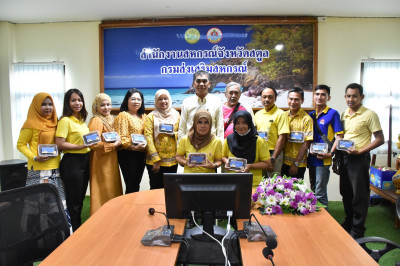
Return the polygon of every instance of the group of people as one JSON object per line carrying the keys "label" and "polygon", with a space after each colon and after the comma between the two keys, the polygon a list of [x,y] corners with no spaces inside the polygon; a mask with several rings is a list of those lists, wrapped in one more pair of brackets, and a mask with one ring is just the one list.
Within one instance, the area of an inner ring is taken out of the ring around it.
{"label": "group of people", "polygon": [[[257,186],[263,177],[277,172],[302,179],[308,166],[311,186],[322,204],[328,206],[327,189],[333,154],[337,153],[334,137],[354,141],[356,146],[343,153],[340,171],[340,187],[346,214],[343,226],[355,238],[363,235],[369,199],[369,151],[382,144],[384,140],[378,117],[374,112],[361,105],[364,97],[362,86],[354,83],[347,86],[345,93],[346,102],[349,108],[340,116],[337,111],[327,106],[330,96],[330,87],[321,84],[315,88],[314,97],[316,110],[308,114],[301,108],[304,98],[303,89],[296,87],[289,89],[287,98],[289,110],[285,112],[275,105],[278,95],[275,88],[268,86],[262,89],[261,96],[264,107],[254,115],[252,109],[240,103],[241,85],[234,82],[227,83],[225,94],[227,100],[222,106],[219,99],[209,93],[211,83],[209,73],[201,70],[193,74],[193,84],[196,94],[184,99],[180,113],[172,107],[172,100],[168,91],[160,88],[155,95],[155,109],[149,114],[145,114],[143,93],[135,88],[128,90],[121,105],[119,114],[114,118],[111,114],[112,101],[108,95],[101,93],[96,96],[92,105],[93,116],[87,126],[85,122],[88,115],[82,93],[77,89],[70,89],[65,93],[62,117],[58,120],[52,97],[46,93],[38,93],[33,99],[19,137],[17,147],[28,159],[28,170],[27,185],[48,182],[56,186],[70,216],[73,231],[81,225],[81,211],[89,179],[91,194],[91,215],[108,200],[123,194],[119,168],[122,173],[126,187],[125,194],[139,191],[143,172],[147,167],[151,189],[163,188],[163,173],[176,173],[179,163],[186,173],[215,173],[219,167],[225,172],[253,172],[253,186]],[[106,142],[104,138],[96,144],[84,145],[83,135],[96,130],[101,135],[105,132],[116,132],[120,139],[113,142]],[[63,157],[47,157],[38,155],[38,144],[56,144]],[[309,149],[312,142],[328,144],[329,149],[324,153],[313,154]],[[231,157],[245,159],[248,163],[240,170],[230,168],[228,162]],[[189,154],[207,154],[202,165],[193,164],[189,159]],[[145,135],[145,142],[132,143],[131,134]],[[375,137],[372,142],[371,135]]]}

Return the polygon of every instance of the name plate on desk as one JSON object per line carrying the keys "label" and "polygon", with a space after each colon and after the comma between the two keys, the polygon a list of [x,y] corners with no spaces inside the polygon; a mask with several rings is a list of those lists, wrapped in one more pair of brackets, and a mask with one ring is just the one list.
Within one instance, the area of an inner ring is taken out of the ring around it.
{"label": "name plate on desk", "polygon": [[290,136],[288,140],[290,142],[292,142],[303,143],[304,141],[304,132],[296,131],[292,131],[290,132]]}

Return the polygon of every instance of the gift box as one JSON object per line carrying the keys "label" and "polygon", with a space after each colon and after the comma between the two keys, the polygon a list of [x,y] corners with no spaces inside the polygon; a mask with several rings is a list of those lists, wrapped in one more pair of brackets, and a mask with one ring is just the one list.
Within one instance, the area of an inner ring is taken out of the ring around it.
{"label": "gift box", "polygon": [[385,171],[380,170],[377,168],[371,165],[370,170],[370,183],[375,186],[381,189],[394,189],[394,184],[393,186],[392,178],[396,171],[389,170]]}

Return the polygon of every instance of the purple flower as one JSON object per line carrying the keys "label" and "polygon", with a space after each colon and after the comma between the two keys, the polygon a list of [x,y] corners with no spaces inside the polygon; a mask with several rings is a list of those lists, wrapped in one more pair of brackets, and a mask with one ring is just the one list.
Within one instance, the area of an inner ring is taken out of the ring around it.
{"label": "purple flower", "polygon": [[300,212],[304,215],[306,215],[310,213],[310,211],[306,208],[302,208]]}
{"label": "purple flower", "polygon": [[257,193],[261,193],[264,192],[263,188],[260,186],[258,186],[256,190]]}
{"label": "purple flower", "polygon": [[293,186],[293,182],[289,181],[290,182],[285,182],[284,184],[284,188],[292,188]]}
{"label": "purple flower", "polygon": [[255,192],[252,196],[252,198],[253,202],[257,202],[258,198],[258,194],[256,193]]}
{"label": "purple flower", "polygon": [[283,214],[283,212],[281,206],[277,205],[272,207],[275,208],[275,213],[278,214]]}
{"label": "purple flower", "polygon": [[296,201],[290,201],[290,207],[294,209],[297,209],[298,205]]}
{"label": "purple flower", "polygon": [[275,195],[276,193],[274,189],[268,189],[270,190],[266,191],[266,196]]}

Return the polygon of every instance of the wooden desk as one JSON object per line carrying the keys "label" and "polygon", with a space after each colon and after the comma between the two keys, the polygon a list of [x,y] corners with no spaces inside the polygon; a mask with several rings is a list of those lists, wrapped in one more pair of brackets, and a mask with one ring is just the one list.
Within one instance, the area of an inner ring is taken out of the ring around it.
{"label": "wooden desk", "polygon": [[[175,243],[170,247],[151,247],[143,246],[140,242],[146,231],[151,229],[155,229],[166,224],[166,218],[161,214],[156,214],[152,216],[148,213],[148,209],[152,207],[159,211],[165,212],[164,194],[164,190],[153,190],[134,193],[118,197],[110,201],[103,206],[91,217],[71,236],[40,264],[44,266],[49,265],[53,266],[70,265],[174,265],[176,260],[179,249],[179,243]],[[175,232],[182,235],[186,220],[170,219],[170,224],[175,225]]]}
{"label": "wooden desk", "polygon": [[[396,194],[396,189],[387,190],[381,189],[371,184],[370,185],[370,189],[376,193],[377,194],[388,200],[394,204],[396,204],[397,199],[399,196],[399,194]],[[394,216],[395,222],[394,227],[396,228],[400,228],[400,221],[398,215],[397,217],[396,209],[395,212]]]}
{"label": "wooden desk", "polygon": [[[112,200],[103,206],[70,237],[42,262],[41,266],[52,265],[175,265],[179,244],[174,244],[170,247],[147,247],[142,245],[140,241],[146,231],[165,225],[165,217],[161,215],[150,216],[147,211],[151,206],[157,210],[165,211],[163,190],[151,190],[125,195]],[[257,210],[252,210],[263,225],[270,225],[278,236],[278,247],[274,251],[275,255],[274,260],[277,265],[377,265],[373,260],[341,227],[325,210],[305,216],[285,215],[261,216]],[[265,242],[248,242],[244,238],[240,242],[243,261],[243,265],[272,265],[262,256],[262,251],[265,246]],[[170,223],[176,226],[176,234],[183,234],[185,220],[171,219]],[[238,220],[238,225],[241,230],[244,220]]]}
{"label": "wooden desk", "polygon": [[[278,247],[274,250],[274,261],[276,265],[341,265],[378,265],[361,247],[333,218],[330,214],[323,209],[319,212],[310,214],[305,216],[289,215],[290,214],[267,216],[269,215],[260,215],[258,210],[252,210],[262,225],[269,225],[277,235]],[[242,255],[243,265],[272,265],[262,256],[262,251],[266,246],[265,242],[248,242],[247,239],[241,239],[240,243]],[[243,220],[239,220],[238,225],[239,229],[243,229]]]}

